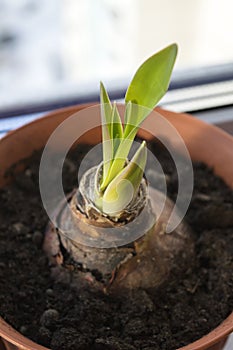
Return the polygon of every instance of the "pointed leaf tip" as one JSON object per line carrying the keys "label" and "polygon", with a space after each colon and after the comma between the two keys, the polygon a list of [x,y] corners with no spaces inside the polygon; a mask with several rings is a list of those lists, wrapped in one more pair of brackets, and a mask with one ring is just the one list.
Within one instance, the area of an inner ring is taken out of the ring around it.
{"label": "pointed leaf tip", "polygon": [[[173,43],[150,57],[139,67],[134,76],[128,88],[125,97],[126,104],[130,101],[144,107],[148,108],[152,110],[165,93],[167,91],[170,79],[177,55],[178,47],[176,43]],[[142,118],[145,116],[141,116],[141,120]]]}

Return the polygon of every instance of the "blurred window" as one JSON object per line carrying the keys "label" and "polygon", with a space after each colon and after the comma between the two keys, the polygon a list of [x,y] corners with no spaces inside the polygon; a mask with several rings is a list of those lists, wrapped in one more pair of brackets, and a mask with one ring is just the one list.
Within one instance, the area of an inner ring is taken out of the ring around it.
{"label": "blurred window", "polygon": [[233,28],[232,14],[233,10],[233,4],[231,0],[175,0],[71,0],[0,0],[0,109],[36,103],[43,103],[48,100],[64,98],[78,94],[87,94],[97,89],[99,80],[105,81],[107,86],[111,84],[127,83],[137,67],[144,59],[159,49],[172,42],[177,42],[179,46],[179,55],[175,71],[186,69],[233,62],[233,50],[232,46]]}

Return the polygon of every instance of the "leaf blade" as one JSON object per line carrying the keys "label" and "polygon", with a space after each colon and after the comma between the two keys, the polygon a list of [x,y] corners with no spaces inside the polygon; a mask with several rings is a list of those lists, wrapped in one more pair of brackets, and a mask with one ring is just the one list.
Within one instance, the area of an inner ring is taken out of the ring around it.
{"label": "leaf blade", "polygon": [[102,82],[100,82],[100,95],[101,111],[101,115],[102,137],[102,141],[103,163],[103,182],[105,178],[106,178],[112,163],[113,155],[113,140],[111,132],[112,132],[111,122],[112,118],[112,111],[113,109],[107,92]]}
{"label": "leaf blade", "polygon": [[[139,111],[135,121],[132,123],[132,120],[128,120],[128,124],[134,124],[136,123],[139,125],[164,95],[168,88],[170,79],[175,62],[177,54],[177,44],[171,44],[154,55],[150,57],[139,67],[134,76],[126,92],[125,99],[126,103],[130,102],[135,104],[147,108],[143,111],[144,110]],[[128,130],[127,125],[125,131],[127,135]],[[130,118],[132,119],[132,113]]]}
{"label": "leaf blade", "polygon": [[114,102],[112,111],[111,126],[111,133],[113,141],[113,158],[119,146],[120,142],[123,137],[123,128],[121,120],[117,107],[116,102]]}

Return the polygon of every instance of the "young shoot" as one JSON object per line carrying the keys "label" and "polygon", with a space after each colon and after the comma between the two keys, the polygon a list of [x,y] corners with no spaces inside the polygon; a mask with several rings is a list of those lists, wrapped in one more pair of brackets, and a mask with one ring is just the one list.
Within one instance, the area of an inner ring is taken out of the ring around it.
{"label": "young shoot", "polygon": [[124,125],[122,122],[116,104],[111,102],[103,83],[100,83],[100,96],[101,110],[103,162],[101,166],[101,176],[97,176],[95,205],[105,214],[116,217],[126,208],[137,195],[146,165],[147,153],[146,144],[144,140],[131,160],[128,160],[129,152],[140,125],[164,95],[168,88],[170,79],[177,54],[177,44],[172,44],[147,59],[137,70],[127,90],[125,97],[125,106]]}

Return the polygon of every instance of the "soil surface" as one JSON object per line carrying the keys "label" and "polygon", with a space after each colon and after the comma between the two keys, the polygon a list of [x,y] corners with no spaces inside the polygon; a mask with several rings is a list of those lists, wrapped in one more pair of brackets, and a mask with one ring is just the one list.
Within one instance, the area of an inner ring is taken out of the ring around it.
{"label": "soil surface", "polygon": [[[182,276],[173,274],[170,281],[157,290],[138,290],[122,296],[110,296],[88,290],[79,291],[71,285],[52,280],[47,259],[42,249],[44,231],[48,220],[42,205],[38,185],[38,172],[40,153],[36,153],[27,163],[26,171],[14,177],[14,181],[6,188],[0,190],[0,315],[9,323],[23,334],[35,341],[54,350],[157,350],[174,350],[199,338],[211,330],[230,314],[233,308],[233,191],[226,186],[222,180],[214,175],[212,171],[202,164],[194,164],[195,183],[193,197],[186,218],[195,233],[195,262]],[[149,146],[155,153],[166,174],[168,193],[171,199],[175,200],[177,192],[177,176],[173,162],[165,150],[153,141]],[[81,146],[64,162],[63,181],[67,194],[77,185],[76,174],[77,165],[88,150],[88,146]],[[153,185],[159,188],[160,184],[158,177],[154,176]],[[72,270],[69,277],[72,281]]]}

